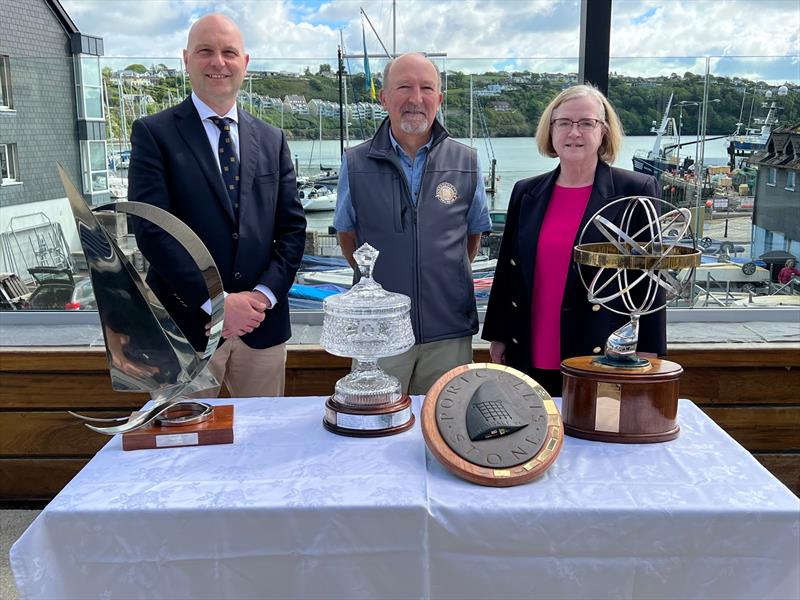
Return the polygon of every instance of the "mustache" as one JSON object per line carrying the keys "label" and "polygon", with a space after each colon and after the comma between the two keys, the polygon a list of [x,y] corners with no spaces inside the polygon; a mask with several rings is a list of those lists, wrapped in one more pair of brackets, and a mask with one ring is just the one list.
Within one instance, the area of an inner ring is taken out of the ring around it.
{"label": "mustache", "polygon": [[401,106],[401,112],[424,112],[424,108],[422,105],[418,105],[412,102],[408,102]]}

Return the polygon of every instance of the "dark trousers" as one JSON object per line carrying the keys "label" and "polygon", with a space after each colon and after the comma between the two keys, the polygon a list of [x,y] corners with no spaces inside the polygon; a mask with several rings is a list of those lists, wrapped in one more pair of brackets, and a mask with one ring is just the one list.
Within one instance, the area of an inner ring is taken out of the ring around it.
{"label": "dark trousers", "polygon": [[554,370],[530,368],[527,373],[529,375],[546,390],[551,397],[562,397],[562,375],[560,370]]}

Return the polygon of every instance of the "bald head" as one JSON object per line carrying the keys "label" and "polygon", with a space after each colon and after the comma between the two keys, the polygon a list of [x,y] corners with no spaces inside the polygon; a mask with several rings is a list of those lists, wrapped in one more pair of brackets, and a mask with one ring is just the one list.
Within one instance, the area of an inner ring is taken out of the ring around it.
{"label": "bald head", "polygon": [[434,63],[421,52],[408,53],[403,54],[389,61],[384,68],[383,75],[383,86],[388,87],[387,81],[389,80],[391,70],[397,65],[407,65],[417,71],[432,73],[435,75],[436,87],[437,92],[441,90],[441,77],[438,69]]}
{"label": "bald head", "polygon": [[197,42],[198,38],[202,39],[205,34],[209,31],[226,31],[238,39],[239,45],[243,51],[244,46],[242,34],[235,22],[225,15],[218,13],[211,13],[202,17],[193,23],[189,31],[187,43],[187,49],[191,48],[193,44]]}
{"label": "bald head", "polygon": [[183,53],[184,60],[192,85],[193,90],[198,97],[221,116],[228,112],[235,104],[237,94],[241,86],[249,60],[249,55],[245,53],[242,35],[238,27],[231,19],[224,15],[214,13],[205,16],[194,23],[189,32],[186,48]]}

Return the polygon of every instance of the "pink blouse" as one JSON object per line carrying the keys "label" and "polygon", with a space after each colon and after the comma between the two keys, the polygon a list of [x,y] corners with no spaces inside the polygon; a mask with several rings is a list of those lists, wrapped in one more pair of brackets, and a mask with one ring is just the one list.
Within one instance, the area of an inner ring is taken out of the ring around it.
{"label": "pink blouse", "polygon": [[590,197],[592,186],[568,188],[555,185],[541,228],[536,252],[531,311],[531,340],[532,364],[533,368],[559,370],[561,361],[560,348],[560,328],[561,308],[568,271],[572,260],[572,253],[579,226]]}

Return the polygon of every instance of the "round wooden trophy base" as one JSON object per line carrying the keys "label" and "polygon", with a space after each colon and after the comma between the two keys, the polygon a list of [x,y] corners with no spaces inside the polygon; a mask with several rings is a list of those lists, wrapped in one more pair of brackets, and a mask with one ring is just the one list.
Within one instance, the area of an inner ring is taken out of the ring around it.
{"label": "round wooden trophy base", "polygon": [[678,437],[680,429],[677,422],[679,379],[684,369],[676,363],[660,359],[649,359],[649,367],[629,369],[607,366],[594,362],[591,356],[570,358],[561,363],[563,377],[562,418],[566,435],[597,441],[620,443],[652,443],[668,441]]}
{"label": "round wooden trophy base", "polygon": [[398,402],[370,407],[356,407],[339,403],[329,397],[326,402],[323,424],[326,429],[336,434],[354,437],[378,437],[398,434],[408,430],[413,426],[415,419],[411,409],[411,398],[407,395],[403,395]]}

